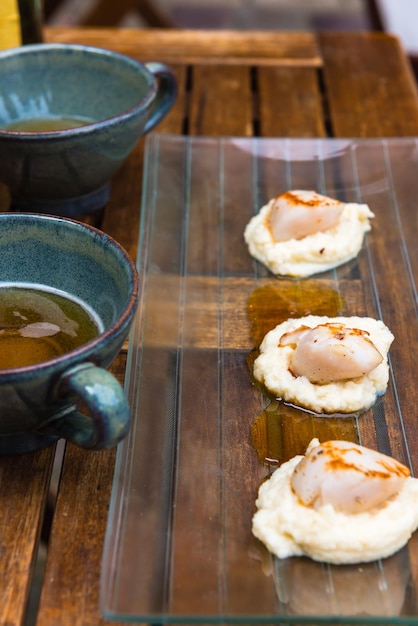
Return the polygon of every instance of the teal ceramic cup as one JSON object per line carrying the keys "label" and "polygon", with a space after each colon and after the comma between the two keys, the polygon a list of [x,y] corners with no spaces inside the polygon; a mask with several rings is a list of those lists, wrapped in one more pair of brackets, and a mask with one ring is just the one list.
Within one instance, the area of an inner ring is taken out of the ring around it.
{"label": "teal ceramic cup", "polygon": [[[100,48],[71,44],[36,44],[0,51],[0,180],[9,188],[13,210],[39,212],[76,218],[102,208],[109,198],[111,178],[129,155],[142,135],[153,129],[165,116],[175,101],[177,90],[175,76],[168,66],[155,62],[142,64],[130,57]],[[61,129],[59,123],[70,124],[76,127]]]}
{"label": "teal ceramic cup", "polygon": [[114,446],[127,434],[130,424],[130,409],[123,389],[116,379],[107,369],[120,350],[128,334],[138,304],[138,281],[136,269],[128,255],[116,241],[101,231],[71,219],[44,215],[9,213],[0,215],[0,289],[15,284],[57,290],[82,303],[102,322],[99,334],[75,349],[34,365],[0,369],[0,455],[27,452],[48,446],[62,437],[86,449],[99,449]]}

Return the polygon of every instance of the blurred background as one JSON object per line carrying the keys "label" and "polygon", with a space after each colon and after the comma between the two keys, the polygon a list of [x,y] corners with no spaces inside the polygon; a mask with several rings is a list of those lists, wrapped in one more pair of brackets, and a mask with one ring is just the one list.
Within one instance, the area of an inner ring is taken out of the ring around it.
{"label": "blurred background", "polygon": [[370,8],[372,4],[366,0],[44,0],[48,24],[69,26],[77,24],[114,25],[140,27],[155,26],[185,28],[225,29],[305,29],[322,30],[326,29],[363,30],[373,27]]}

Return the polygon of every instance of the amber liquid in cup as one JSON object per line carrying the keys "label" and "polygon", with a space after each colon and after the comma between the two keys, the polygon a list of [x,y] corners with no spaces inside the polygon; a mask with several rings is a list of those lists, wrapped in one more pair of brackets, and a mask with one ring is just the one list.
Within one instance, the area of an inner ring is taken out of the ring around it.
{"label": "amber liquid in cup", "polygon": [[23,132],[36,132],[53,131],[71,129],[84,126],[94,122],[92,120],[88,120],[84,118],[68,117],[47,117],[43,118],[35,118],[25,119],[5,125],[4,130],[18,131]]}
{"label": "amber liquid in cup", "polygon": [[58,357],[79,347],[97,336],[102,330],[102,324],[98,316],[83,303],[62,292],[38,285],[34,288],[14,285],[0,288],[0,369],[5,369],[29,366]]}

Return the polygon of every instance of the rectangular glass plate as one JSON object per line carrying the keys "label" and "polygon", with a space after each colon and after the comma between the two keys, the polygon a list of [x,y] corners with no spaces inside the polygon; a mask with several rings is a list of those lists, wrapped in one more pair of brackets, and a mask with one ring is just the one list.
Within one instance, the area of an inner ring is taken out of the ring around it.
{"label": "rectangular glass plate", "polygon": [[[305,558],[275,559],[252,534],[251,527],[258,487],[273,467],[262,460],[269,456],[281,462],[304,451],[311,437],[352,439],[394,456],[418,473],[418,386],[416,382],[418,231],[418,145],[416,139],[336,140],[193,138],[154,134],[147,138],[138,266],[140,277],[141,300],[130,342],[126,386],[134,417],[131,432],[119,447],[102,567],[101,606],[105,618],[153,623],[186,622],[418,624],[418,532],[400,552],[384,560],[366,564],[331,566]],[[306,412],[287,410],[252,382],[249,362],[264,333],[287,317],[309,314],[366,315],[383,319],[396,337],[390,352],[390,379],[387,393],[365,414],[340,418],[318,418]],[[336,269],[304,280],[277,279],[250,257],[242,237],[247,222],[269,198],[291,189],[313,189],[345,201],[367,202],[376,215],[358,258]]]}

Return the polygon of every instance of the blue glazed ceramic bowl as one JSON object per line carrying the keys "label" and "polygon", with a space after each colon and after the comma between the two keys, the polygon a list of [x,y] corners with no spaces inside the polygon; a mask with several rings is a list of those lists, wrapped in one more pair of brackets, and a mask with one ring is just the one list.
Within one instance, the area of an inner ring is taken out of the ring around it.
{"label": "blue glazed ceramic bowl", "polygon": [[[14,210],[49,213],[75,218],[103,207],[109,196],[109,181],[133,149],[141,136],[155,127],[169,111],[176,97],[176,80],[170,69],[161,63],[142,64],[128,57],[108,50],[79,45],[63,44],[34,44],[0,52],[0,180],[9,187]],[[77,127],[61,129],[62,125]]]}
{"label": "blue glazed ceramic bowl", "polygon": [[[138,304],[138,281],[136,269],[128,255],[115,240],[97,229],[67,218],[30,214],[8,213],[0,215],[0,300],[2,288],[15,284],[27,286],[41,286],[49,290],[59,290],[74,299],[80,300],[100,318],[102,327],[98,335],[78,348],[35,365],[0,370],[0,455],[26,452],[47,446],[62,437],[84,448],[99,449],[115,445],[127,434],[130,423],[130,410],[123,390],[118,382],[106,369],[115,358],[128,334]],[[90,411],[85,415],[78,410],[77,405],[80,398]],[[2,336],[0,332],[0,350],[4,350]]]}

